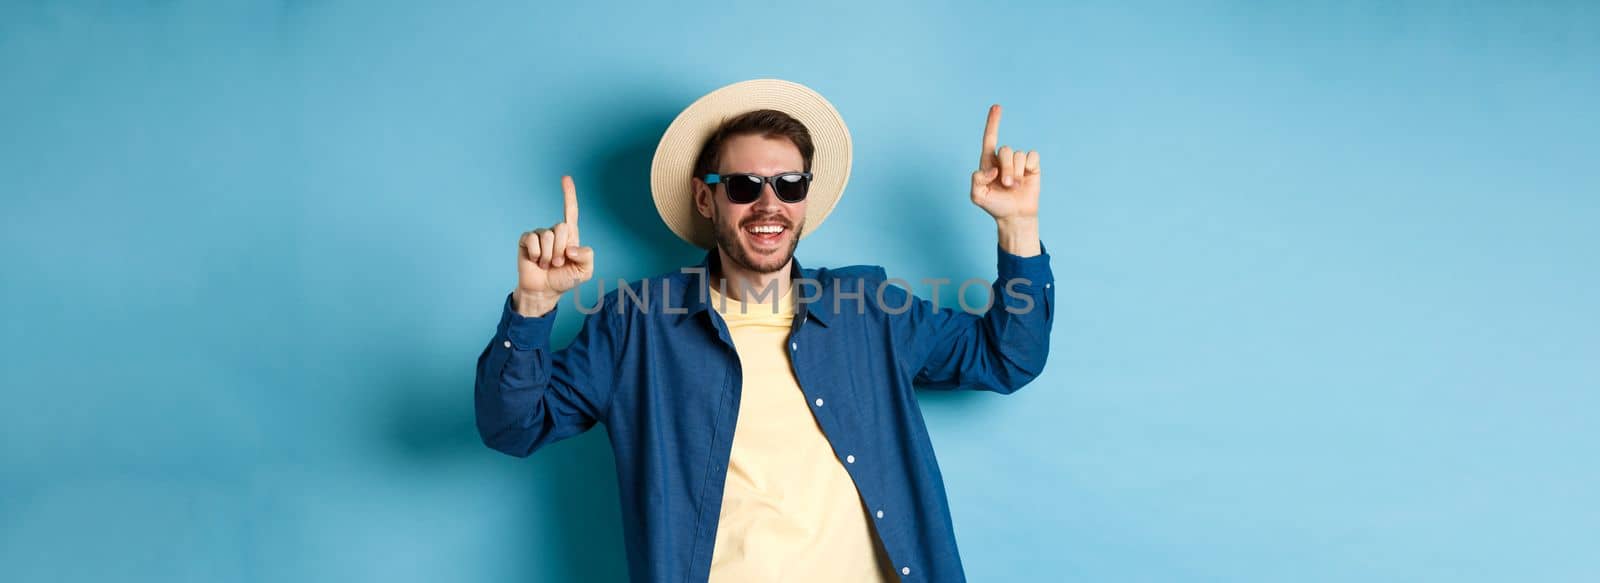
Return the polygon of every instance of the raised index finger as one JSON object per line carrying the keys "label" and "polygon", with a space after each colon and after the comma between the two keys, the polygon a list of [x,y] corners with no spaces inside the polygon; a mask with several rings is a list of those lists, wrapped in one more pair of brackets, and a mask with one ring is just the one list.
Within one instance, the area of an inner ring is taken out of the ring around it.
{"label": "raised index finger", "polygon": [[987,170],[993,167],[995,151],[998,143],[998,128],[1001,116],[1001,108],[1000,104],[993,104],[989,110],[983,140],[983,150],[980,160],[979,170]]}
{"label": "raised index finger", "polygon": [[564,194],[564,222],[571,224],[576,225],[578,218],[578,207],[574,181],[570,176],[562,176],[562,186]]}

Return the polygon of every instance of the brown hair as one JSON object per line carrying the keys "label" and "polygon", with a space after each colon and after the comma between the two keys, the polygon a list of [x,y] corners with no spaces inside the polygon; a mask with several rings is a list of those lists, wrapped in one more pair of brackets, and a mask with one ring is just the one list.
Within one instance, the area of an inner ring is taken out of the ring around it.
{"label": "brown hair", "polygon": [[802,123],[786,113],[770,109],[763,109],[744,113],[724,121],[703,146],[696,160],[694,168],[694,178],[703,179],[708,174],[717,172],[720,164],[723,144],[730,138],[743,135],[760,135],[767,138],[787,138],[797,147],[804,161],[804,171],[810,172],[814,149],[810,133]]}

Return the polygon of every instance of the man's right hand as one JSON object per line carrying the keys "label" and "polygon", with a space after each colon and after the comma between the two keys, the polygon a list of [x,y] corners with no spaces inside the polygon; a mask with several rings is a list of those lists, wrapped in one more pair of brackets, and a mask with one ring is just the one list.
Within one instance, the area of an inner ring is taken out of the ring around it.
{"label": "man's right hand", "polygon": [[513,294],[514,308],[525,317],[543,316],[556,307],[562,294],[589,280],[593,276],[594,252],[591,247],[579,246],[578,209],[574,182],[570,176],[562,176],[565,205],[564,220],[550,227],[523,232],[518,245],[518,261],[519,283]]}

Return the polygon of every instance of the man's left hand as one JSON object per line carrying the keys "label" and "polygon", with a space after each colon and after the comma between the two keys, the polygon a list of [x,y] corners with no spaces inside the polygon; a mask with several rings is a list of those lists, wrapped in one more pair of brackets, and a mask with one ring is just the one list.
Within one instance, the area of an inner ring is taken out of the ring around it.
{"label": "man's left hand", "polygon": [[1039,239],[1038,209],[1040,186],[1040,157],[1036,151],[1014,150],[1008,145],[996,149],[1001,108],[997,103],[990,108],[984,135],[979,169],[972,174],[971,200],[996,220],[999,246],[1007,252],[1024,257],[1039,255],[1042,249]]}
{"label": "man's left hand", "polygon": [[997,148],[1001,106],[996,104],[989,109],[979,169],[972,174],[971,200],[1000,222],[1012,219],[1031,219],[1037,217],[1040,187],[1040,159],[1037,151],[1014,150],[1008,145]]}

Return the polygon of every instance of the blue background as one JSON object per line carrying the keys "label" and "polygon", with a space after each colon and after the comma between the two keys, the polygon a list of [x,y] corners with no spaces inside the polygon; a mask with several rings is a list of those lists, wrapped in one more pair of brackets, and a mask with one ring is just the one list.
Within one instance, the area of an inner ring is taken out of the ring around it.
{"label": "blue background", "polygon": [[[1007,107],[1000,139],[1044,154],[1043,234],[1060,284],[1051,366],[1019,394],[925,394],[924,407],[945,474],[968,576],[977,581],[1589,581],[1598,580],[1600,352],[1600,163],[1600,11],[1595,3],[902,3],[397,3],[332,1],[6,2],[0,9],[0,294],[0,579],[8,581],[616,581],[626,578],[611,454],[599,429],[519,461],[482,447],[471,420],[472,369],[513,283],[516,235],[560,220],[559,175],[574,174],[601,278],[639,278],[697,260],[658,220],[648,199],[648,160],[663,128],[693,98],[729,82],[771,75],[812,85],[841,109],[856,139],[855,172],[841,206],[799,250],[808,265],[875,263],[902,277],[993,277],[993,222],[966,198],[988,103]],[[556,341],[575,334],[578,313],[564,311]]]}

